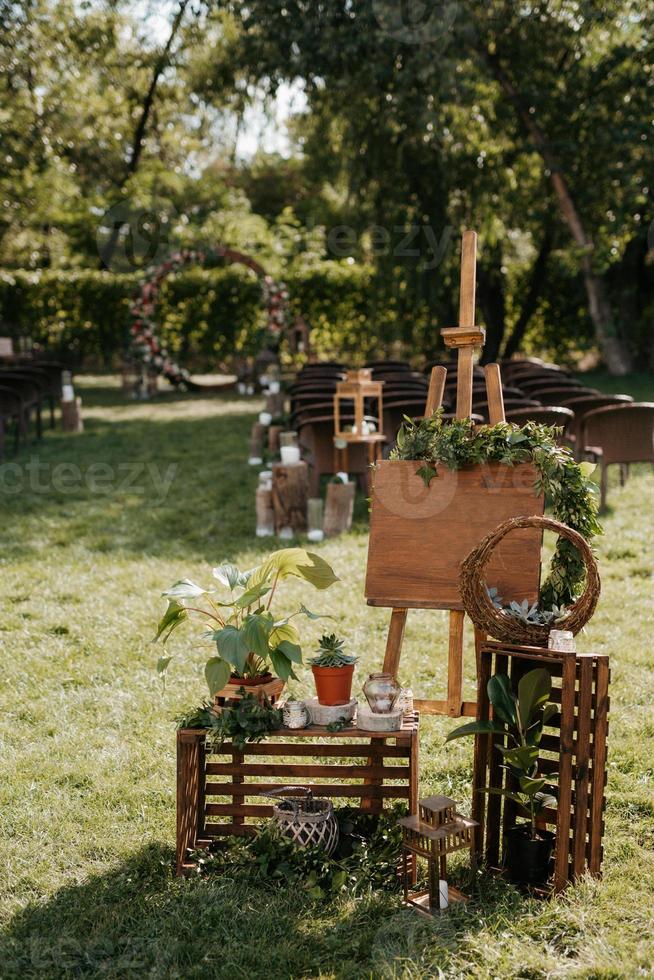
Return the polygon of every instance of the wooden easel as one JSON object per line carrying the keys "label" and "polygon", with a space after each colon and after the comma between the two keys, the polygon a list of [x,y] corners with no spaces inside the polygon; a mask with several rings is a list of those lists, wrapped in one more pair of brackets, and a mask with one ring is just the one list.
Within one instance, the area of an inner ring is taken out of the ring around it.
{"label": "wooden easel", "polygon": [[[458,350],[456,418],[468,418],[472,413],[473,357],[475,348],[484,346],[485,330],[475,326],[475,309],[477,234],[473,231],[465,231],[462,241],[459,316],[459,327],[441,329],[446,347]],[[429,714],[444,714],[455,717],[476,714],[476,701],[463,701],[463,657],[464,611],[452,610],[449,614],[448,678],[447,700],[413,699],[417,710]],[[384,671],[394,674],[398,673],[408,608],[394,608],[391,617],[384,662]],[[500,369],[498,364],[489,364],[484,368],[490,425],[505,420]],[[442,404],[447,372],[446,367],[438,366],[432,369],[425,414],[429,418]],[[485,638],[484,634],[475,629],[475,645],[478,660],[480,647]]]}

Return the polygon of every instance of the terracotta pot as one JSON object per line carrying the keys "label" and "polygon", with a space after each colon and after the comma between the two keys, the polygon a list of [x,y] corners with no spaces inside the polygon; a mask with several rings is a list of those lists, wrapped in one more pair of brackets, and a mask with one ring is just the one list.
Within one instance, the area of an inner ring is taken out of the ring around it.
{"label": "terracotta pot", "polygon": [[235,674],[230,675],[230,683],[237,684],[247,688],[267,683],[272,679],[272,674],[268,671],[267,673],[251,678],[242,678]]}
{"label": "terracotta pot", "polygon": [[330,706],[346,704],[351,700],[351,695],[354,664],[340,667],[324,667],[312,666],[318,700],[320,704]]}

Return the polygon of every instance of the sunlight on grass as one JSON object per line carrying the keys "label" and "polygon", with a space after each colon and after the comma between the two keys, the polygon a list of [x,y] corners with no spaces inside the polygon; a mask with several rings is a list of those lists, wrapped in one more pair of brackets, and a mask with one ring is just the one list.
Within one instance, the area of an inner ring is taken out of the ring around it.
{"label": "sunlight on grass", "polygon": [[[480,899],[433,922],[422,922],[386,895],[316,906],[301,889],[247,885],[233,880],[179,881],[172,876],[175,806],[174,714],[204,696],[203,654],[188,634],[174,643],[188,658],[173,669],[164,694],[154,674],[157,651],[148,644],[162,606],[160,592],[181,576],[207,582],[210,567],[225,558],[247,568],[270,546],[254,537],[254,491],[258,474],[246,465],[248,431],[259,404],[229,395],[207,399],[169,394],[150,404],[126,403],[111,378],[88,378],[82,383],[86,432],[75,438],[53,433],[0,471],[2,520],[0,645],[3,663],[1,737],[2,877],[0,908],[4,929],[2,977],[388,976],[393,977],[595,977],[652,975],[651,897],[654,887],[654,677],[651,652],[654,513],[652,468],[635,467],[625,488],[611,482],[605,537],[597,542],[604,592],[597,614],[580,641],[580,648],[611,653],[612,682],[604,881],[586,882],[549,903],[528,902],[500,882],[483,880]],[[311,608],[334,615],[334,626],[360,657],[359,680],[382,660],[389,611],[367,607],[363,597],[367,537],[360,522],[351,535],[316,546],[341,579],[327,594],[311,597]],[[453,720],[431,718],[422,723],[420,792],[442,791],[469,806],[472,747],[462,741],[443,745]],[[417,611],[409,620],[401,674],[420,696],[440,696],[445,688],[447,614]],[[322,623],[308,623],[303,632],[305,654],[315,646]],[[292,581],[286,595],[289,608],[307,597],[301,582]],[[466,696],[474,691],[474,663],[467,653]],[[301,690],[313,688],[308,671],[303,671]],[[55,469],[64,462],[71,465],[65,480]]]}

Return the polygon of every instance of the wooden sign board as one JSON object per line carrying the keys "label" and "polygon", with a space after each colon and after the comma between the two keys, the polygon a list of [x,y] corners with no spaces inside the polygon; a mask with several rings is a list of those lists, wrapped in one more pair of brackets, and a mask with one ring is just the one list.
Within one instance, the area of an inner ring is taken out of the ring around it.
{"label": "wooden sign board", "polygon": [[[458,586],[461,563],[486,534],[511,517],[543,514],[544,498],[536,496],[534,489],[537,472],[531,464],[512,466],[492,464],[453,470],[441,465],[428,488],[416,471],[424,464],[417,461],[385,461],[377,464],[374,479],[365,595],[370,605],[399,608],[463,609]],[[508,535],[495,550],[487,569],[487,584],[496,587],[505,604],[526,598],[533,602],[538,598],[542,533],[537,529],[524,529]]]}

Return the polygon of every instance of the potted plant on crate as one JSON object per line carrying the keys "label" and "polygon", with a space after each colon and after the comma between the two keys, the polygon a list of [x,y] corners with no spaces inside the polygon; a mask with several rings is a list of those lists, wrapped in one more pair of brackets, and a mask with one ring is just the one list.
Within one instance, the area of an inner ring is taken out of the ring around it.
{"label": "potted plant on crate", "polygon": [[556,799],[549,791],[549,784],[557,777],[553,774],[539,775],[539,757],[543,728],[559,710],[558,706],[548,701],[551,691],[551,676],[545,668],[538,668],[528,672],[520,679],[516,695],[507,674],[497,674],[490,678],[487,689],[493,712],[493,720],[481,720],[465,724],[449,734],[446,741],[468,735],[495,735],[495,745],[502,754],[509,779],[505,788],[487,787],[484,792],[500,795],[516,804],[520,812],[528,816],[528,823],[514,823],[505,834],[504,861],[510,880],[517,883],[540,884],[546,881],[555,838],[553,833],[537,825],[545,809],[557,805]]}
{"label": "potted plant on crate", "polygon": [[343,651],[345,641],[339,638],[334,634],[324,634],[319,640],[318,655],[310,660],[315,682],[318,700],[320,704],[331,706],[347,704],[351,701],[351,695],[354,666],[358,658]]}
{"label": "potted plant on crate", "polygon": [[[204,671],[211,696],[227,691],[226,697],[238,697],[242,687],[254,694],[271,694],[269,684],[273,679],[272,670],[278,676],[277,695],[290,676],[295,678],[294,667],[302,662],[299,631],[292,620],[301,615],[318,618],[303,605],[293,614],[277,618],[271,608],[282,580],[292,576],[305,580],[322,591],[338,580],[332,569],[321,557],[299,548],[276,551],[253,569],[241,573],[233,564],[225,563],[213,569],[213,577],[231,593],[226,600],[217,598],[214,590],[205,589],[186,578],[181,580],[162,594],[169,602],[154,639],[167,643],[172,633],[187,620],[198,619],[209,629],[202,636],[216,646],[216,654],[206,660]],[[157,671],[164,678],[172,658],[167,652],[158,660]]]}

